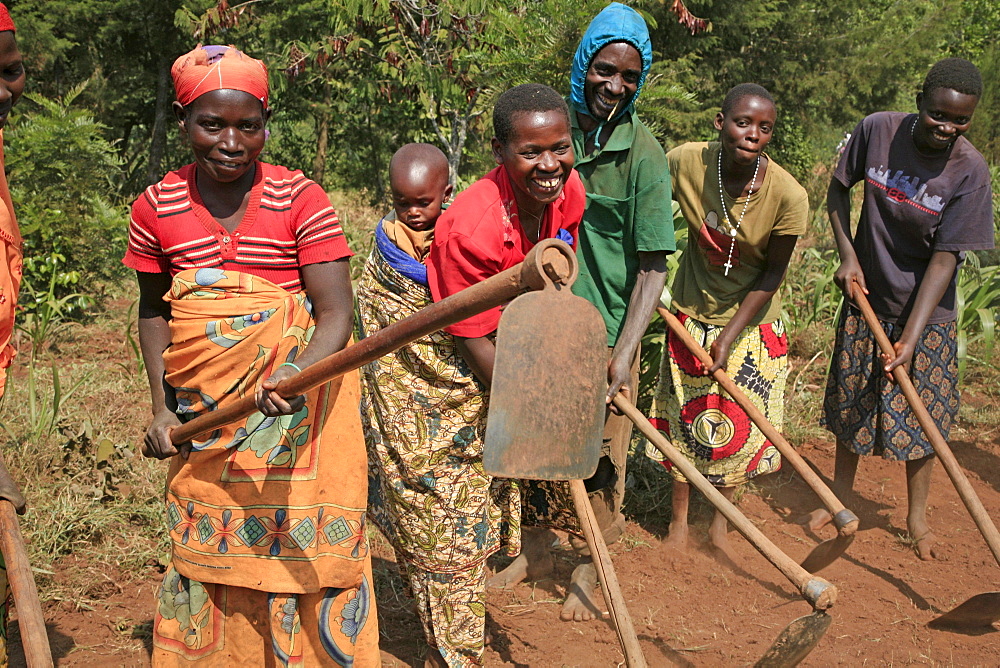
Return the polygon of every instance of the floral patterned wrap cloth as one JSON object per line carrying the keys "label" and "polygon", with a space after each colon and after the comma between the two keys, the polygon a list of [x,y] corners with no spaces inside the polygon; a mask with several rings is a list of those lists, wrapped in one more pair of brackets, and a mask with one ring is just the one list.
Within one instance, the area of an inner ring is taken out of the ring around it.
{"label": "floral patterned wrap cloth", "polygon": [[[197,441],[189,459],[173,458],[169,472],[166,499],[174,563],[180,574],[196,580],[279,592],[312,593],[323,587],[354,587],[360,583],[369,548],[365,538],[366,460],[358,412],[357,375],[352,373],[308,393],[306,405],[294,415],[266,419],[260,412],[211,433],[206,441]],[[167,383],[175,389],[180,415],[194,417],[252,393],[281,363],[294,360],[310,339],[314,327],[305,293],[292,294],[252,274],[212,269],[179,272],[166,299],[171,305],[171,344],[164,354]]]}
{"label": "floral patterned wrap cloth", "polygon": [[[472,568],[505,545],[511,557],[520,552],[519,497],[514,481],[492,478],[483,471],[482,452],[489,396],[459,354],[452,336],[440,330],[363,367],[361,412],[369,458],[369,515],[384,533],[400,556],[431,573],[452,573]],[[431,294],[415,260],[407,261],[400,251],[377,235],[377,245],[367,262],[357,290],[359,318],[363,336],[368,336],[431,304]]]}
{"label": "floral patterned wrap cloth", "polygon": [[[173,457],[168,475],[166,501],[173,560],[163,582],[154,628],[154,665],[189,665],[194,662],[258,665],[332,665],[379,665],[378,637],[368,544],[365,536],[366,460],[357,405],[359,400],[357,373],[352,373],[308,393],[305,406],[294,415],[268,419],[259,413],[210,433],[206,440],[196,441],[188,459]],[[293,294],[253,274],[201,268],[178,273],[166,298],[171,305],[171,344],[164,354],[167,383],[175,390],[179,415],[190,418],[251,394],[283,362],[292,361],[308,343],[315,327],[305,293]]]}

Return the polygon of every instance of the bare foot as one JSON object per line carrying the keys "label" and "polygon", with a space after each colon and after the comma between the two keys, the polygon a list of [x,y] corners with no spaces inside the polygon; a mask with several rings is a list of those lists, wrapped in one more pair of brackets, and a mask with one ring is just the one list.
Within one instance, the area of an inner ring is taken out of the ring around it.
{"label": "bare foot", "polygon": [[913,541],[915,549],[919,558],[925,561],[936,560],[937,554],[934,545],[937,539],[935,535],[929,528],[923,527],[924,530],[920,533],[912,529],[909,531],[910,537]]}
{"label": "bare foot", "polygon": [[448,668],[448,664],[444,659],[437,648],[430,647],[432,648],[428,648],[428,652],[424,662],[424,668]]}
{"label": "bare foot", "polygon": [[536,581],[548,577],[554,571],[554,562],[549,548],[553,544],[554,536],[551,532],[546,530],[540,531],[526,529],[522,536],[522,551],[509,566],[488,579],[487,586],[493,588],[509,588],[525,580]]}
{"label": "bare foot", "polygon": [[689,533],[687,524],[679,525],[671,524],[669,530],[668,536],[660,542],[661,551],[670,552],[668,551],[686,552],[689,544]]}
{"label": "bare foot", "polygon": [[824,508],[819,508],[806,515],[801,523],[813,532],[817,532],[832,522],[833,518],[831,514]]}
{"label": "bare foot", "polygon": [[709,539],[712,550],[715,554],[716,558],[724,563],[728,560],[729,564],[733,566],[737,565],[737,559],[735,554],[728,539],[728,523],[723,520],[722,522],[717,521],[713,521],[708,532]]}
{"label": "bare foot", "polygon": [[568,594],[560,615],[562,621],[588,621],[604,617],[604,613],[597,606],[598,597],[597,590],[597,572],[594,563],[589,560],[577,566],[572,575]]}

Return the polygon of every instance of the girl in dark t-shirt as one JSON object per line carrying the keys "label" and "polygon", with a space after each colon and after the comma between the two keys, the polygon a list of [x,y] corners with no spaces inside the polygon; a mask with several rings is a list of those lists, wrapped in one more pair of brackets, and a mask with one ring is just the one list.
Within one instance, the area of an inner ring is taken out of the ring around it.
{"label": "girl in dark t-shirt", "polygon": [[[950,57],[932,66],[917,97],[917,114],[879,112],[861,120],[845,147],[828,192],[828,210],[841,261],[834,280],[848,296],[855,280],[866,295],[895,348],[895,358],[878,354],[878,346],[855,305],[844,301],[825,397],[823,424],[838,438],[833,490],[842,498],[852,490],[860,455],[880,455],[886,459],[906,462],[908,501],[907,528],[921,559],[934,559],[933,536],[925,518],[934,451],[890,375],[896,367],[906,368],[945,438],[958,411],[956,300],[957,269],[965,251],[993,248],[992,196],[987,162],[963,135],[968,129],[983,88],[980,73],[971,62]],[[855,236],[850,235],[850,188],[864,180],[864,202]],[[810,528],[816,530],[832,520],[824,509],[810,515]]]}

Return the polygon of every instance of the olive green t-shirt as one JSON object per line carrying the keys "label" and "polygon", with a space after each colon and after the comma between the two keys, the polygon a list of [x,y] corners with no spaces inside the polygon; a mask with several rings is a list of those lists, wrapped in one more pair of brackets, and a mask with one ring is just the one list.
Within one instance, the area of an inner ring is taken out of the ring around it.
{"label": "olive green t-shirt", "polygon": [[[674,307],[688,315],[708,324],[725,325],[734,316],[744,298],[767,267],[767,248],[770,236],[802,236],[808,227],[808,195],[792,176],[768,157],[767,168],[760,189],[752,195],[735,239],[728,276],[724,272],[732,241],[731,228],[723,213],[718,174],[719,142],[685,143],[670,151],[667,158],[674,185],[674,195],[688,224],[688,246],[682,257],[671,289]],[[778,319],[781,311],[781,288],[761,309],[750,324],[770,323]],[[730,223],[736,226],[747,198],[732,199],[726,195]]]}
{"label": "olive green t-shirt", "polygon": [[593,302],[605,320],[609,346],[614,346],[620,334],[639,269],[639,252],[672,252],[675,248],[671,199],[671,181],[663,150],[651,133],[631,112],[623,116],[603,146],[588,155],[584,153],[585,137],[578,124],[576,112],[571,112],[573,145],[576,158],[575,167],[582,179],[587,193],[586,209],[579,229],[578,254],[580,273],[572,292]]}

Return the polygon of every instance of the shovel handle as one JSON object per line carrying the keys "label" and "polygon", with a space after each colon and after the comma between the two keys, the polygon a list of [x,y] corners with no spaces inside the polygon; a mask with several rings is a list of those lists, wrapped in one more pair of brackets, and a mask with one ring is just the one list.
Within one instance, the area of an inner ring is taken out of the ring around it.
{"label": "shovel handle", "polygon": [[[839,499],[749,398],[727,374],[723,369],[717,369],[712,375],[715,381],[734,399],[792,467],[820,499],[833,517],[838,530],[838,535],[847,538],[855,533],[859,523],[858,517],[851,511],[847,509]],[[696,357],[706,369],[713,365],[713,359],[691,335],[677,317],[666,308],[659,306],[657,311],[666,323],[669,329]]]}
{"label": "shovel handle", "polygon": [[[1000,564],[1000,534],[940,431],[921,399],[906,370],[899,366],[892,370],[892,375],[937,455],[998,564]],[[851,297],[857,305],[883,353],[893,358],[896,354],[892,344],[859,285],[855,281],[851,286]]]}
{"label": "shovel handle", "polygon": [[6,565],[7,575],[17,610],[22,646],[27,664],[29,668],[51,668],[53,663],[47,635],[44,617],[41,609],[37,590],[23,542],[15,509],[13,505],[5,499],[0,499],[0,544]]}
{"label": "shovel handle", "polygon": [[634,423],[639,430],[656,448],[662,452],[693,486],[707,498],[745,538],[795,586],[815,610],[827,610],[836,602],[837,590],[833,585],[824,579],[809,573],[774,544],[728,500],[663,436],[635,406],[619,393],[613,399],[614,405]]}
{"label": "shovel handle", "polygon": [[[534,246],[521,263],[429,306],[325,358],[279,383],[275,391],[284,398],[295,397],[386,355],[403,346],[457,322],[505,303],[528,290],[538,290],[553,282],[569,287],[577,275],[578,267],[574,252],[565,242],[555,239],[544,239]],[[254,413],[257,409],[254,395],[247,395],[218,410],[203,414],[170,431],[172,443],[178,445]]]}
{"label": "shovel handle", "polygon": [[628,668],[646,668],[647,664],[643,654],[629,613],[616,576],[607,546],[593,512],[583,480],[571,480],[569,483],[573,499],[581,525],[601,582],[603,594],[617,634],[623,650]]}

